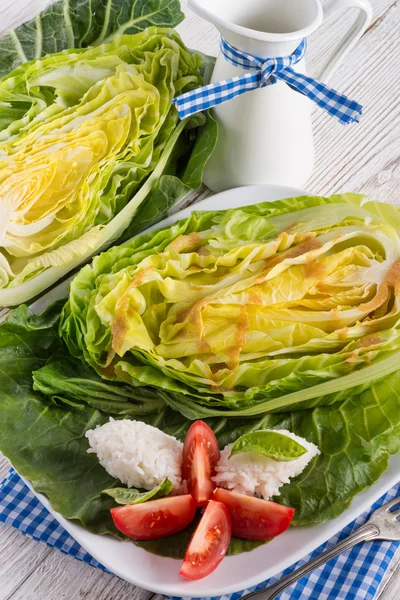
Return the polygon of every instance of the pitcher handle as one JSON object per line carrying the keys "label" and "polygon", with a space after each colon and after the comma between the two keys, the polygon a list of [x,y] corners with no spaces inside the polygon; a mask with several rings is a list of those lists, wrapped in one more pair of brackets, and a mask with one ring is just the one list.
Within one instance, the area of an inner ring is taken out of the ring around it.
{"label": "pitcher handle", "polygon": [[323,6],[323,22],[328,20],[337,12],[349,8],[358,8],[360,13],[355,22],[343,38],[330,59],[318,76],[318,79],[327,82],[340,64],[364,33],[372,20],[372,8],[369,0],[327,0]]}

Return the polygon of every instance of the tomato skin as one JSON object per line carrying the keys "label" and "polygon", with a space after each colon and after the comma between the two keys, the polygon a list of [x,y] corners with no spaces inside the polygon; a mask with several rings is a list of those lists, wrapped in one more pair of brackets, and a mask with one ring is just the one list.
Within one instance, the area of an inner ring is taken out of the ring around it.
{"label": "tomato skin", "polygon": [[130,537],[137,540],[152,540],[166,537],[184,529],[194,518],[196,511],[196,503],[194,499],[191,495],[176,496],[158,499],[134,505],[119,506],[111,509],[111,515],[115,525],[121,532]]}
{"label": "tomato skin", "polygon": [[182,478],[187,481],[188,491],[192,494],[196,501],[198,506],[205,506],[208,501],[212,497],[212,493],[216,486],[211,478],[215,473],[215,467],[220,457],[220,452],[217,440],[212,430],[205,422],[198,420],[193,423],[189,429],[186,436],[183,449],[183,455]]}
{"label": "tomato skin", "polygon": [[196,529],[186,550],[185,557],[180,570],[180,575],[185,578],[192,580],[198,580],[212,573],[218,566],[223,559],[229,546],[231,535],[231,521],[229,513],[225,505],[220,502],[214,500],[210,500],[204,513]]}
{"label": "tomato skin", "polygon": [[291,508],[273,502],[227,490],[219,488],[214,491],[213,498],[218,501],[224,503],[228,509],[231,517],[232,525],[232,535],[239,538],[251,540],[267,540],[276,537],[285,531],[289,526],[292,520],[295,510]]}

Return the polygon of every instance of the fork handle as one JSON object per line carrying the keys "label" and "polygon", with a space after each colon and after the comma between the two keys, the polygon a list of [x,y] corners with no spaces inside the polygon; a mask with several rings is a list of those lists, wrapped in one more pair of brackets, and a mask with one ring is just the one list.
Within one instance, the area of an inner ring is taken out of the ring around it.
{"label": "fork handle", "polygon": [[284,577],[275,584],[263,590],[257,590],[243,597],[241,600],[246,600],[260,594],[263,594],[263,600],[271,600],[274,598],[287,587],[304,576],[325,563],[332,558],[349,549],[360,542],[374,539],[378,537],[380,533],[378,527],[368,523],[361,527],[354,533],[339,543],[323,552],[318,556],[303,566],[298,568],[293,572]]}

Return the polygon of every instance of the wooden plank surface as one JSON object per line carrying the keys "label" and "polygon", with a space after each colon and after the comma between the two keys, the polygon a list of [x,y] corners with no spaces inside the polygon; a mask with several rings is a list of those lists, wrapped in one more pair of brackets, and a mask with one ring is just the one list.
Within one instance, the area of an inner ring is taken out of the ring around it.
{"label": "wooden plank surface", "polygon": [[[311,192],[322,194],[347,191],[357,191],[381,201],[400,203],[400,2],[391,0],[372,0],[374,19],[368,30],[349,57],[332,78],[331,85],[359,101],[365,107],[361,125],[342,127],[317,108],[314,113],[314,128],[317,160],[314,172],[305,187]],[[25,537],[10,527],[2,525],[0,529],[0,600],[82,600],[111,600],[116,599],[149,600],[153,595]],[[353,11],[346,11],[322,26],[311,38],[308,54],[308,69],[311,74],[318,74],[333,48],[354,18]],[[219,37],[215,29],[184,7],[187,17],[178,28],[186,44],[209,54],[217,54]],[[0,33],[34,16],[50,0],[0,0]],[[400,596],[400,554],[398,553],[389,570],[378,594],[379,600],[398,600]],[[6,474],[9,467],[8,461],[0,455],[0,479]],[[202,190],[197,199],[208,196],[208,190]]]}

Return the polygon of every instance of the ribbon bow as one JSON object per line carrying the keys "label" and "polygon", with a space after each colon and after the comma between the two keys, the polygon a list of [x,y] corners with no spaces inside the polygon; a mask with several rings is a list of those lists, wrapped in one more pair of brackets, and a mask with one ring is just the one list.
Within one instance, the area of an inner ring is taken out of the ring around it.
{"label": "ribbon bow", "polygon": [[279,80],[283,81],[294,90],[306,96],[331,115],[338,119],[340,123],[345,124],[358,121],[362,113],[361,105],[322,83],[310,77],[291,68],[295,64],[299,62],[305,54],[308,42],[304,38],[294,52],[290,56],[263,59],[249,54],[234,47],[221,37],[221,51],[225,58],[234,65],[251,71],[220,82],[207,85],[193,90],[176,97],[173,101],[177,109],[180,118],[183,119],[196,113],[213,107],[249,91],[275,83]]}

